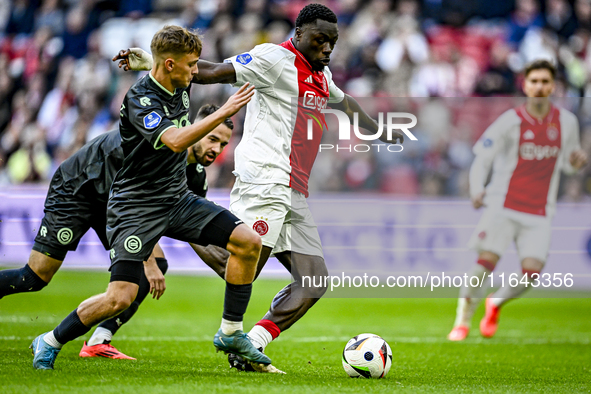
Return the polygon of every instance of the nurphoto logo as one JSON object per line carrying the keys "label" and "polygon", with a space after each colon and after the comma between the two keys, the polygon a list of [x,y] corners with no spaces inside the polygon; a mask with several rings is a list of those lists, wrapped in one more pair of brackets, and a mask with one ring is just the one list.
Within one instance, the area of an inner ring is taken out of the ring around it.
{"label": "nurphoto logo", "polygon": [[[359,117],[358,113],[354,113],[353,120],[353,132],[356,137],[363,141],[373,141],[378,140],[385,129],[388,140],[392,140],[393,130],[401,130],[410,140],[417,141],[416,137],[409,129],[417,125],[417,119],[415,115],[410,113],[396,112],[390,112],[386,113],[380,112],[378,116],[378,130],[373,134],[364,134],[359,131]],[[320,144],[319,148],[319,152],[330,150],[343,150],[359,152],[367,152],[374,149],[379,152],[381,148],[390,152],[401,152],[404,148],[399,144],[364,144],[346,145]],[[342,111],[334,109],[321,109],[321,113],[326,114],[332,114],[337,117],[340,141],[351,141],[351,123],[347,114]],[[307,140],[313,140],[313,119],[308,119],[307,126]],[[410,122],[404,123],[398,123],[394,120],[401,119],[410,119]]]}

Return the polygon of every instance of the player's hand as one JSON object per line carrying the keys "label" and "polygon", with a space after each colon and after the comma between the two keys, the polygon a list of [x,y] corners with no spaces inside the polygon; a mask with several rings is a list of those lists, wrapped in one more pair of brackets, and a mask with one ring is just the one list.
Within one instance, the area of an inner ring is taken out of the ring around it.
{"label": "player's hand", "polygon": [[153,65],[153,61],[152,56],[141,48],[132,48],[125,50],[120,50],[118,54],[112,58],[112,61],[119,61],[118,66],[125,71],[147,71],[151,70]]}
{"label": "player's hand", "polygon": [[485,192],[483,191],[471,199],[472,200],[472,204],[475,209],[478,209],[484,206],[484,200]]}
{"label": "player's hand", "polygon": [[158,266],[156,261],[150,258],[148,261],[144,262],[144,271],[147,279],[150,284],[150,292],[153,298],[159,299],[163,294],[166,289],[165,278]]}
{"label": "player's hand", "polygon": [[236,113],[244,106],[250,101],[255,92],[255,86],[250,86],[250,83],[245,83],[236,93],[229,97],[225,104],[221,107],[227,112],[227,116],[230,117]]}
{"label": "player's hand", "polygon": [[392,137],[390,140],[387,135],[387,130],[386,132],[385,127],[382,135],[383,137],[379,139],[384,142],[388,142],[394,144],[398,144],[396,143],[402,144],[404,141],[404,133],[398,130],[392,130]]}
{"label": "player's hand", "polygon": [[569,161],[572,167],[578,170],[587,164],[588,160],[588,156],[585,151],[581,150],[583,149],[579,149],[572,152],[569,158]]}

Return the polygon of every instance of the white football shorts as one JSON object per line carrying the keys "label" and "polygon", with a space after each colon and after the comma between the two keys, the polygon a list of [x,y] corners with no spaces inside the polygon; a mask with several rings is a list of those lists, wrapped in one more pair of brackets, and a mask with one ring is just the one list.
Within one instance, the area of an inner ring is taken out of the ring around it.
{"label": "white football shorts", "polygon": [[478,252],[489,251],[501,257],[512,241],[515,242],[520,261],[526,258],[535,258],[543,262],[547,260],[551,237],[551,218],[516,211],[504,208],[486,208],[478,224],[469,241],[468,246]]}
{"label": "white football shorts", "polygon": [[255,184],[243,182],[237,177],[230,196],[230,211],[252,228],[261,236],[263,245],[272,248],[274,254],[286,251],[291,251],[303,254],[323,257],[322,247],[318,231],[309,209],[305,196],[301,193],[281,184]]}

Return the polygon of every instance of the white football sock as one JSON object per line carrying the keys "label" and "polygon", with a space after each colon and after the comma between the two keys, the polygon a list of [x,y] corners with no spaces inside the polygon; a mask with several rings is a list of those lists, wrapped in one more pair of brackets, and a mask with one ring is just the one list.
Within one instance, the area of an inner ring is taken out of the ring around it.
{"label": "white football sock", "polygon": [[458,305],[456,311],[456,319],[454,323],[454,327],[461,325],[469,327],[471,326],[471,321],[475,311],[476,310],[488,287],[488,283],[487,276],[492,272],[480,264],[476,264],[474,269],[470,275],[482,279],[484,274],[485,280],[485,284],[479,287],[474,287],[470,286],[464,287],[460,290],[460,296],[458,300]]}
{"label": "white football sock", "polygon": [[54,335],[53,330],[49,332],[43,337],[43,340],[49,345],[55,348],[60,349],[63,347],[63,346],[64,345],[57,341],[57,340]]}
{"label": "white football sock", "polygon": [[263,347],[263,352],[266,347],[273,339],[272,335],[263,327],[259,325],[255,325],[250,331],[248,335],[251,341],[256,348]]}
{"label": "white football sock", "polygon": [[234,321],[230,321],[223,318],[222,317],[221,328],[222,332],[226,335],[230,335],[239,330],[243,330],[243,322],[241,321],[238,322]]}
{"label": "white football sock", "polygon": [[93,346],[105,343],[105,340],[108,344],[112,339],[113,335],[111,331],[105,328],[101,327],[97,327],[90,339],[88,340],[87,345],[88,346]]}

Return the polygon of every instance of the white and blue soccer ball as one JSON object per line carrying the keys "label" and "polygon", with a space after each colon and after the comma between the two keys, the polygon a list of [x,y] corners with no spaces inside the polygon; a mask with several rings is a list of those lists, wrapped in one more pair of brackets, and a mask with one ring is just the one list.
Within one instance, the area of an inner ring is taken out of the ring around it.
{"label": "white and blue soccer ball", "polygon": [[348,341],[343,351],[342,363],[345,371],[350,377],[380,378],[384,378],[389,372],[392,362],[392,352],[390,347],[384,339],[377,335],[366,333],[355,336]]}

